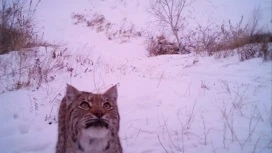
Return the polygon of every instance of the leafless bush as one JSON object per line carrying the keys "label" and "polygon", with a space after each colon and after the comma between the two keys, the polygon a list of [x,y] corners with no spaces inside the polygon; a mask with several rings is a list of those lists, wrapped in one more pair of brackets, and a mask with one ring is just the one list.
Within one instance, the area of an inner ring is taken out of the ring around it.
{"label": "leafless bush", "polygon": [[239,55],[240,61],[242,61],[254,58],[260,56],[260,51],[259,53],[260,49],[259,46],[255,45],[248,45],[244,47],[238,49],[238,53]]}
{"label": "leafless bush", "polygon": [[269,50],[269,42],[272,42],[272,34],[268,32],[263,32],[259,24],[261,16],[260,17],[260,12],[259,7],[253,10],[251,17],[248,22],[244,23],[243,15],[238,23],[233,23],[229,20],[227,24],[225,23],[221,25],[217,25],[211,24],[205,27],[205,26],[200,25],[195,29],[191,33],[188,37],[188,41],[194,44],[195,50],[203,52],[203,51],[209,55],[215,55],[218,57],[225,57],[235,54],[235,49],[239,50],[237,52],[239,55],[241,61],[257,57],[263,57],[265,61],[271,59],[271,54]]}
{"label": "leafless bush", "polygon": [[185,28],[186,22],[186,17],[184,12],[185,8],[189,7],[194,1],[195,0],[151,0],[150,3],[150,7],[148,11],[151,14],[156,18],[156,22],[158,26],[166,27],[169,29],[170,33],[172,33],[175,39],[180,52],[180,53],[184,53],[182,52],[181,35]]}
{"label": "leafless bush", "polygon": [[272,60],[272,48],[270,47],[268,42],[264,41],[265,42],[254,44],[249,44],[243,47],[237,49],[237,53],[238,53],[240,60],[241,61],[242,61],[258,57],[262,57],[264,61]]}
{"label": "leafless bush", "polygon": [[29,1],[29,3],[25,0],[15,0],[11,1],[7,0],[1,0],[0,3],[1,6],[0,11],[1,16],[0,17],[0,54],[3,54],[13,50],[19,50],[23,48],[25,48],[34,47],[31,45],[37,44],[38,40],[38,36],[35,30],[34,20],[33,17],[36,11],[36,9],[40,1],[40,0],[35,4],[33,4],[33,0]]}
{"label": "leafless bush", "polygon": [[222,47],[220,50],[234,49],[237,48],[242,47],[246,45],[251,43],[255,43],[253,40],[254,36],[261,32],[261,28],[259,24],[260,22],[261,17],[260,10],[259,8],[255,8],[252,13],[249,19],[245,24],[243,15],[240,20],[237,24],[233,24],[229,19],[228,24],[229,25],[224,25],[224,23],[221,27],[221,31],[223,35],[221,43]]}
{"label": "leafless bush", "polygon": [[148,39],[147,42],[147,50],[149,54],[149,56],[154,56],[168,54],[177,54],[179,53],[179,49],[177,45],[174,43],[170,42],[162,35],[155,38],[157,39],[152,38],[154,37]]}
{"label": "leafless bush", "polygon": [[264,60],[265,61],[272,60],[272,47],[268,46],[270,45],[268,44],[272,42],[272,33],[268,33],[266,37],[266,35],[261,37],[262,39],[260,40],[262,40],[260,45],[261,45],[260,49],[260,53]]}
{"label": "leafless bush", "polygon": [[229,50],[232,50],[236,48],[241,47],[249,43],[249,36],[246,29],[243,25],[243,17],[241,17],[241,19],[238,24],[234,25],[233,25],[229,19],[228,24],[217,25],[211,24],[205,27],[200,25],[194,30],[198,32],[197,33],[194,38],[194,42],[198,45],[196,45],[196,49],[200,51],[204,51],[208,53],[208,55],[213,55],[218,52]]}

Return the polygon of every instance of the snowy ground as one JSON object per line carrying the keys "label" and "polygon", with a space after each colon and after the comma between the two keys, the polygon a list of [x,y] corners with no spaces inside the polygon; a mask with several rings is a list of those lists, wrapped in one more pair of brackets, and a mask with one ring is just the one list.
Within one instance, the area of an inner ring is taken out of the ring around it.
{"label": "snowy ground", "polygon": [[[70,83],[78,89],[95,92],[103,91],[113,84],[119,83],[118,89],[119,95],[118,101],[121,118],[121,126],[120,135],[124,153],[162,153],[169,152],[200,153],[271,153],[272,149],[272,75],[272,67],[271,62],[264,62],[258,58],[240,62],[237,56],[219,59],[212,57],[204,57],[191,54],[187,55],[176,55],[162,56],[147,58],[143,38],[136,38],[124,43],[117,40],[109,41],[103,33],[97,33],[82,25],[74,25],[71,16],[73,12],[86,13],[90,7],[97,12],[101,12],[112,22],[117,22],[126,17],[140,29],[145,23],[136,16],[144,10],[145,3],[134,0],[129,3],[122,1],[118,3],[113,3],[102,1],[83,1],[79,3],[68,2],[62,3],[51,0],[41,1],[38,13],[39,24],[44,25],[45,39],[55,42],[64,42],[69,53],[73,56],[66,59],[65,63],[74,68],[73,73],[67,72],[58,72],[52,82],[43,83],[39,89],[31,88],[31,87],[10,92],[6,91],[0,95],[0,153],[53,153],[57,138],[57,123],[56,116],[60,100],[65,90],[66,83]],[[14,53],[0,56],[0,60],[9,59]],[[2,86],[9,83],[1,80]],[[133,7],[135,11],[130,11]]]}

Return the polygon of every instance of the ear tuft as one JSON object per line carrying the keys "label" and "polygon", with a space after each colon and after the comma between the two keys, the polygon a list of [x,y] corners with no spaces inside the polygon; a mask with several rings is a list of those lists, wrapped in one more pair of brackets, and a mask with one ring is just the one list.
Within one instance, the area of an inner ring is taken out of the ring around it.
{"label": "ear tuft", "polygon": [[110,99],[114,101],[116,101],[118,97],[117,86],[118,85],[115,85],[113,86],[107,90],[104,94],[109,96]]}
{"label": "ear tuft", "polygon": [[70,103],[74,101],[77,97],[77,96],[81,94],[81,92],[74,87],[68,84],[67,83],[66,91],[66,95],[65,96],[67,100],[68,103]]}

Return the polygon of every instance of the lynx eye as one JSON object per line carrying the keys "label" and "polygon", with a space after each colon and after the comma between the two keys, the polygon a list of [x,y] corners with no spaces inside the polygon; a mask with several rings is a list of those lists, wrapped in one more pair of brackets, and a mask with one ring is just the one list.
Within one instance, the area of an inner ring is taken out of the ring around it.
{"label": "lynx eye", "polygon": [[109,102],[105,102],[103,105],[103,108],[107,110],[109,110],[113,108]]}
{"label": "lynx eye", "polygon": [[90,107],[89,103],[88,103],[85,101],[81,102],[81,104],[79,106],[79,108],[86,110],[90,109]]}

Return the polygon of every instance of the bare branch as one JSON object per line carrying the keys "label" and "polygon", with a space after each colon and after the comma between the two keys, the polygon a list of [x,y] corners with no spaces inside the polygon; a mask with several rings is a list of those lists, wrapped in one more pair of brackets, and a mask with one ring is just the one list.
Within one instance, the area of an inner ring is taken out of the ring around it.
{"label": "bare branch", "polygon": [[184,12],[185,7],[187,7],[192,4],[195,0],[151,0],[150,7],[151,10],[149,11],[156,19],[159,23],[162,23],[162,25],[168,27],[175,38],[177,45],[178,43],[179,50],[181,49],[181,45],[180,36],[182,30],[184,30],[184,22],[185,17],[183,12]]}

